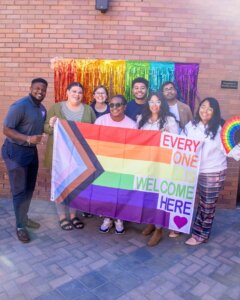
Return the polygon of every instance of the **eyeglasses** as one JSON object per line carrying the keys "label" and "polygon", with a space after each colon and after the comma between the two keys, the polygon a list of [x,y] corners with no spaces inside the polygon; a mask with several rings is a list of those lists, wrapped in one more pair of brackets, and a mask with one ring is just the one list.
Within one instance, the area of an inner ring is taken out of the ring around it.
{"label": "eyeglasses", "polygon": [[212,113],[214,111],[213,108],[209,107],[205,107],[204,105],[202,106],[200,106],[200,110],[203,111],[210,113]]}
{"label": "eyeglasses", "polygon": [[106,95],[106,93],[104,92],[96,92],[95,95]]}
{"label": "eyeglasses", "polygon": [[163,89],[163,93],[165,93],[169,91],[175,91],[175,89],[176,88],[173,87],[169,88]]}
{"label": "eyeglasses", "polygon": [[150,101],[148,102],[149,106],[151,106],[155,105],[160,106],[161,105],[161,101],[159,101],[153,102],[155,101]]}
{"label": "eyeglasses", "polygon": [[109,106],[111,108],[115,108],[113,107],[119,108],[124,104],[122,103],[110,103]]}

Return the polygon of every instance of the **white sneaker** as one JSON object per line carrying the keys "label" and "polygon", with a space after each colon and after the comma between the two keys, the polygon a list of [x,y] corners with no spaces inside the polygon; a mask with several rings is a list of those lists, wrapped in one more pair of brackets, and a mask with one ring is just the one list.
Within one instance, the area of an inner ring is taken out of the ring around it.
{"label": "white sneaker", "polygon": [[114,222],[115,224],[115,233],[117,234],[121,234],[125,233],[125,230],[123,225],[123,221],[118,219]]}
{"label": "white sneaker", "polygon": [[108,231],[112,228],[113,224],[112,220],[109,218],[104,218],[104,220],[102,224],[99,229],[100,232],[105,233],[110,232]]}

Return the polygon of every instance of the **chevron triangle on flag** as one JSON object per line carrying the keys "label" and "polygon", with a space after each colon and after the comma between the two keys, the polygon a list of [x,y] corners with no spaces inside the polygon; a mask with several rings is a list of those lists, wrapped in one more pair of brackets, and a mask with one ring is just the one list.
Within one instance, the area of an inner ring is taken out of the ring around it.
{"label": "chevron triangle on flag", "polygon": [[97,158],[87,143],[85,139],[76,125],[75,122],[63,120],[57,120],[54,129],[53,161],[52,166],[51,193],[51,200],[63,204],[69,205],[74,198],[97,178],[104,172],[104,170]]}

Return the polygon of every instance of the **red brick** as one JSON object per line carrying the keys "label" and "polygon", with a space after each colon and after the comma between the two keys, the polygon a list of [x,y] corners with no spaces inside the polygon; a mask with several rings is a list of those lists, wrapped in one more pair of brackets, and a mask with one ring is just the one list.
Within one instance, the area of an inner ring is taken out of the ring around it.
{"label": "red brick", "polygon": [[[220,88],[220,80],[239,80],[240,68],[239,52],[240,38],[239,26],[240,22],[239,11],[229,3],[227,7],[220,1],[214,0],[199,3],[188,1],[186,6],[184,0],[152,1],[112,1],[108,12],[104,15],[95,10],[92,1],[77,2],[68,0],[61,2],[53,0],[48,2],[41,0],[31,2],[24,0],[12,1],[2,0],[0,14],[0,30],[1,96],[1,113],[5,115],[9,105],[16,99],[28,93],[30,79],[37,75],[44,77],[50,81],[47,98],[45,102],[48,108],[53,102],[53,71],[50,67],[50,59],[56,56],[68,58],[153,60],[179,62],[200,62],[200,70],[198,82],[198,92],[201,98],[211,95],[220,99],[223,117],[227,118],[233,115],[240,114],[239,97],[239,90],[224,90]],[[239,163],[229,160],[229,167],[225,189],[218,204],[226,207],[234,207],[236,203],[236,197],[239,169]],[[36,191],[37,197],[49,199],[49,174],[41,167],[39,173],[39,179]],[[4,165],[0,161],[0,195],[9,195],[9,187]],[[40,148],[40,159],[42,160],[44,149]]]}

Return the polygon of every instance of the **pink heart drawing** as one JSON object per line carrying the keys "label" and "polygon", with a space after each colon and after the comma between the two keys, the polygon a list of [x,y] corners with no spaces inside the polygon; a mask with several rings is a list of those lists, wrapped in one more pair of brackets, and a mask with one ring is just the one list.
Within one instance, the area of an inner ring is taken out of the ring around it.
{"label": "pink heart drawing", "polygon": [[185,217],[175,216],[174,218],[174,222],[177,226],[179,229],[186,225],[188,221],[189,220]]}

